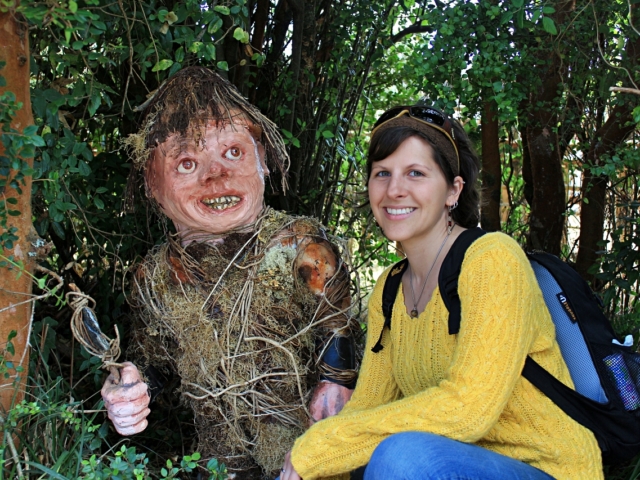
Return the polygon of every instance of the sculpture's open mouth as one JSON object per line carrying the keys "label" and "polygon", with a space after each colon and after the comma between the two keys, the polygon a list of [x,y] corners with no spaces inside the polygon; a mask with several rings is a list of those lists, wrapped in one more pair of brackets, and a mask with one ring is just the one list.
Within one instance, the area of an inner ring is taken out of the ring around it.
{"label": "sculpture's open mouth", "polygon": [[210,198],[205,198],[201,200],[203,204],[212,209],[219,210],[225,210],[232,207],[236,206],[241,200],[241,198],[236,196],[220,196],[222,197]]}

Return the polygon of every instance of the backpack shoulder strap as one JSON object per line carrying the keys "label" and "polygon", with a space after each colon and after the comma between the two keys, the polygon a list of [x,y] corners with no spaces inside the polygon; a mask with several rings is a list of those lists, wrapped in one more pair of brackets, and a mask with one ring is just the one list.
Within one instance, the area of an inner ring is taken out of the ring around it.
{"label": "backpack shoulder strap", "polygon": [[387,276],[383,289],[382,300],[382,310],[385,321],[378,340],[376,344],[372,348],[372,352],[376,353],[383,349],[382,341],[382,337],[385,327],[391,328],[391,320],[393,308],[399,287],[404,273],[408,266],[408,259],[404,259],[397,263],[396,263]]}
{"label": "backpack shoulder strap", "polygon": [[479,228],[475,228],[466,230],[460,234],[451,247],[444,260],[441,267],[438,278],[438,285],[442,299],[449,312],[449,335],[457,334],[460,328],[461,312],[460,299],[458,293],[458,280],[460,273],[462,263],[467,250],[472,243],[487,232]]}

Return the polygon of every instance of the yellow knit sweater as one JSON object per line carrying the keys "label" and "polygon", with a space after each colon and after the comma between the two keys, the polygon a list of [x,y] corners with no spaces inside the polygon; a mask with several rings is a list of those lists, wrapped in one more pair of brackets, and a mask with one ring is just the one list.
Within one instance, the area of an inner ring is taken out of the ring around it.
{"label": "yellow knit sweater", "polygon": [[353,396],[340,414],[317,423],[295,442],[291,462],[304,480],[340,475],[367,463],[375,447],[390,434],[406,431],[424,431],[475,444],[530,464],[559,479],[578,479],[595,480],[603,478],[601,455],[593,434],[566,415],[549,399],[520,375],[528,354],[564,384],[573,385],[555,339],[555,330],[529,262],[517,243],[505,234],[493,233],[481,237],[467,250],[459,279],[462,320],[459,335],[448,335],[448,313],[437,288],[419,319],[413,319],[407,314],[401,288],[393,308],[392,329],[384,331],[383,350],[375,354],[370,351],[378,338],[384,322],[381,306],[383,286],[388,270],[379,279],[369,303],[368,334],[360,376]]}

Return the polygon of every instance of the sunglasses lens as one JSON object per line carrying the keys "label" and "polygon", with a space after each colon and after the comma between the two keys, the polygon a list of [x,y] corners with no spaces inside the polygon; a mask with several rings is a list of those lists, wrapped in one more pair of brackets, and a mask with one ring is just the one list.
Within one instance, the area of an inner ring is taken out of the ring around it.
{"label": "sunglasses lens", "polygon": [[427,107],[417,107],[413,106],[415,107],[411,107],[410,113],[413,117],[418,118],[427,122],[435,124],[441,127],[445,124],[446,118],[442,113],[434,109]]}
{"label": "sunglasses lens", "polygon": [[374,129],[381,124],[393,118],[398,115],[401,111],[409,109],[407,108],[409,107],[404,107],[400,106],[402,107],[395,107],[383,113],[378,119],[374,125]]}
{"label": "sunglasses lens", "polygon": [[441,128],[450,136],[452,136],[452,128],[447,116],[438,110],[430,107],[412,106],[399,106],[390,109],[382,114],[375,123],[373,129],[377,128],[380,125],[394,118],[405,111],[412,117],[428,123],[433,124]]}

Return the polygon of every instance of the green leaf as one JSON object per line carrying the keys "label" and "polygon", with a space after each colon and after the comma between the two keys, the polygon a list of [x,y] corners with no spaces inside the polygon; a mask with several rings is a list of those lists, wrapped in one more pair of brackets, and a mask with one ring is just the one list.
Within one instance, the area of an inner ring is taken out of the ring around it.
{"label": "green leaf", "polygon": [[519,9],[520,8],[523,6],[524,2],[524,0],[512,0],[512,3],[514,7]]}
{"label": "green leaf", "polygon": [[88,107],[89,114],[92,116],[95,114],[101,103],[101,98],[100,94],[96,91],[91,97]]}
{"label": "green leaf", "polygon": [[71,12],[72,13],[76,13],[78,8],[78,7],[77,3],[73,0],[69,0],[69,9]]}
{"label": "green leaf", "polygon": [[178,21],[178,16],[172,11],[165,16],[165,21],[170,25],[171,25],[177,21]]}
{"label": "green leaf", "polygon": [[46,144],[44,140],[41,136],[35,135],[33,135],[31,139],[32,146],[33,145],[37,147],[42,147],[46,146]]}
{"label": "green leaf", "polygon": [[216,19],[210,23],[207,30],[209,34],[212,34],[219,30],[222,26],[223,25],[223,21],[221,17],[216,17]]}
{"label": "green leaf", "polygon": [[32,136],[36,134],[38,129],[39,128],[35,125],[29,125],[31,126],[27,126],[23,131],[23,135],[28,136]]}
{"label": "green leaf", "polygon": [[230,10],[228,7],[219,5],[214,7],[214,11],[219,13],[223,15],[228,15],[230,14]]}
{"label": "green leaf", "polygon": [[202,48],[203,44],[203,42],[196,42],[198,41],[194,42],[190,45],[188,50],[192,53],[197,53]]}
{"label": "green leaf", "polygon": [[545,16],[542,20],[544,30],[548,33],[552,35],[556,35],[557,34],[557,30],[554,21],[550,18]]}
{"label": "green leaf", "polygon": [[228,71],[229,70],[228,63],[225,61],[219,61],[221,62],[217,62],[217,68],[224,71]]}
{"label": "green leaf", "polygon": [[330,131],[328,130],[326,130],[322,132],[322,136],[325,138],[329,139],[330,138],[334,138],[334,134]]}
{"label": "green leaf", "polygon": [[60,238],[64,240],[65,238],[65,232],[60,223],[56,221],[55,221],[51,223],[52,228],[55,234]]}
{"label": "green leaf", "polygon": [[93,201],[95,205],[98,209],[103,210],[105,205],[104,204],[104,203],[100,198],[96,197],[94,197]]}
{"label": "green leaf", "polygon": [[248,33],[244,31],[241,27],[237,27],[234,31],[233,36],[235,39],[243,43],[248,43]]}
{"label": "green leaf", "polygon": [[168,59],[164,59],[156,63],[152,69],[153,72],[161,71],[165,70],[173,65],[173,60]]}
{"label": "green leaf", "polygon": [[78,164],[78,167],[80,175],[86,177],[90,175],[92,171],[88,164],[84,161],[80,160]]}

